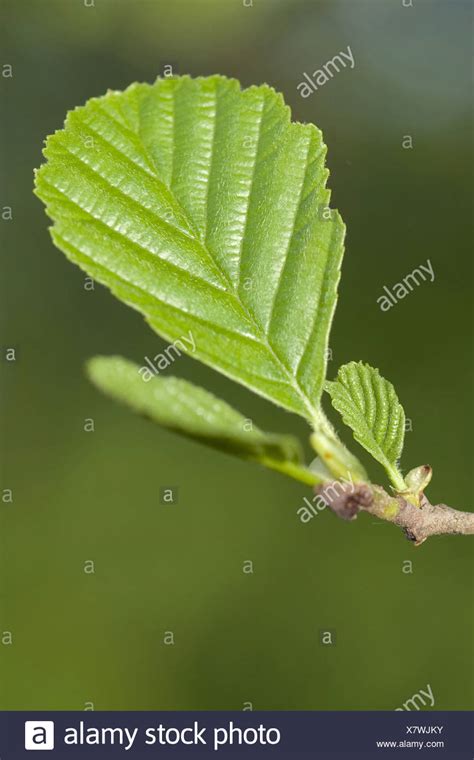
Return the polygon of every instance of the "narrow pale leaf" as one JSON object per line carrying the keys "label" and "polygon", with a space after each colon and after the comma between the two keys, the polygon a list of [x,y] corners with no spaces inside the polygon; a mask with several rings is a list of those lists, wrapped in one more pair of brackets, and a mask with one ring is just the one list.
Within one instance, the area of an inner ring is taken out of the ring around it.
{"label": "narrow pale leaf", "polygon": [[44,154],[47,161],[37,173],[36,190],[54,224],[51,231],[55,244],[74,262],[144,316],[154,330],[171,342],[191,332],[195,343],[193,356],[279,405],[312,421],[321,419],[320,400],[325,377],[328,336],[335,306],[345,228],[337,212],[328,210],[330,192],[326,188],[325,148],[320,131],[314,125],[293,123],[282,96],[266,85],[241,90],[238,81],[219,76],[195,79],[184,77],[157,80],[153,85],[133,84],[125,92],[110,92],[69,113],[63,130],[48,138]]}
{"label": "narrow pale leaf", "polygon": [[402,453],[404,438],[405,415],[392,384],[381,376],[378,370],[362,363],[352,362],[341,367],[338,372],[337,380],[325,383],[325,388],[329,392],[333,406],[338,410],[344,421],[353,431],[354,437],[374,458],[384,466],[396,488],[403,490],[405,486],[404,480],[398,470],[397,461]]}
{"label": "narrow pale leaf", "polygon": [[255,461],[308,483],[314,483],[317,478],[304,468],[299,442],[291,436],[265,433],[256,428],[250,421],[226,403],[205,390],[179,378],[157,376],[145,381],[139,372],[139,366],[121,357],[95,357],[88,362],[87,369],[90,379],[104,393],[142,415],[170,430],[241,458]]}

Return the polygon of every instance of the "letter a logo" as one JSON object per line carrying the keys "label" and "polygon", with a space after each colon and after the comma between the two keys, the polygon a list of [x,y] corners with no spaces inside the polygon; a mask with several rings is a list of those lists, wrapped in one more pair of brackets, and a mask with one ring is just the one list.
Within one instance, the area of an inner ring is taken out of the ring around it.
{"label": "letter a logo", "polygon": [[54,750],[54,721],[25,721],[25,750]]}

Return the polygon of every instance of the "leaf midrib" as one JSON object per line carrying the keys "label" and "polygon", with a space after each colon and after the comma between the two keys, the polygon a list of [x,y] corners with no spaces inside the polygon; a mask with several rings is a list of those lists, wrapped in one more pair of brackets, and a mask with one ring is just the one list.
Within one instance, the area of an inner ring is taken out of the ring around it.
{"label": "leaf midrib", "polygon": [[[156,172],[157,168],[152,156],[150,156],[143,141],[140,137],[141,123],[141,116],[140,109],[138,109],[138,125],[139,129],[138,144],[142,146],[144,151],[144,157],[149,163],[150,159],[155,167],[155,179],[166,187],[181,211],[187,223],[193,238],[205,252],[224,282],[227,290],[232,296],[248,320],[256,329],[256,335],[272,356],[287,378],[287,383],[296,393],[300,398],[312,421],[319,418],[321,412],[313,406],[301,387],[295,380],[294,376],[275,350],[255,315],[241,300],[238,292],[227,273],[214,257],[210,249],[197,237],[194,231],[194,225],[187,212],[181,204],[169,186],[159,178]],[[264,108],[263,105],[260,116],[258,140],[260,141]],[[213,126],[212,147],[214,143],[216,127],[216,120],[214,117]],[[249,199],[252,191],[255,173],[253,174],[249,192]],[[247,226],[248,214],[247,206],[247,215],[242,244]],[[175,92],[173,92],[173,109],[175,105]],[[173,118],[173,129],[176,121]],[[213,166],[211,162],[209,174]],[[239,268],[241,263],[241,255],[239,261]],[[255,156],[259,155],[257,149]],[[206,238],[207,236],[207,224],[206,226]],[[173,151],[175,141],[173,140]],[[254,173],[256,165],[255,160]],[[214,154],[213,149],[212,158]]]}

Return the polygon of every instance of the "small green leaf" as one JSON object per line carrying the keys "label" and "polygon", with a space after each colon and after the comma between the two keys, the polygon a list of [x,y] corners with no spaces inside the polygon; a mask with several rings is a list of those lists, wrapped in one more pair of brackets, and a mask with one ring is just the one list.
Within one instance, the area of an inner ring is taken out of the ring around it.
{"label": "small green leaf", "polygon": [[196,351],[191,355],[274,402],[316,424],[325,419],[319,405],[325,378],[328,337],[336,302],[345,229],[338,212],[329,210],[330,193],[326,186],[325,148],[320,131],[313,125],[294,123],[281,95],[266,85],[241,90],[238,81],[220,76],[193,79],[185,76],[158,80],[153,84],[133,84],[123,92],[110,92],[69,113],[64,128],[48,138],[44,152],[47,161],[36,174],[36,190],[54,224],[51,231],[54,242],[66,256],[128,304],[142,313],[152,328],[171,343],[192,331]]}
{"label": "small green leaf", "polygon": [[407,487],[396,463],[402,453],[404,437],[405,414],[392,384],[383,378],[376,369],[362,363],[350,362],[339,369],[336,381],[326,382],[325,387],[331,397],[332,404],[342,416],[343,420],[353,431],[354,437],[375,459],[383,465],[397,490],[402,491]]}
{"label": "small green leaf", "polygon": [[241,458],[254,461],[312,485],[318,481],[317,477],[304,467],[299,442],[291,436],[265,433],[256,428],[250,421],[226,403],[205,390],[177,377],[154,377],[146,382],[140,374],[138,365],[120,357],[99,357],[90,360],[86,367],[90,379],[103,392],[142,415],[170,430]]}

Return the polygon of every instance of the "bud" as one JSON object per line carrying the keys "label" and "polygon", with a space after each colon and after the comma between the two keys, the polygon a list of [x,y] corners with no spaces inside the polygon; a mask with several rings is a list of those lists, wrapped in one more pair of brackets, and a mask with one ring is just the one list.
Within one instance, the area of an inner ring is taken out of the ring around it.
{"label": "bud", "polygon": [[418,494],[423,493],[430,482],[432,477],[432,468],[428,465],[424,465],[413,469],[405,476],[405,480],[408,490],[413,493]]}

